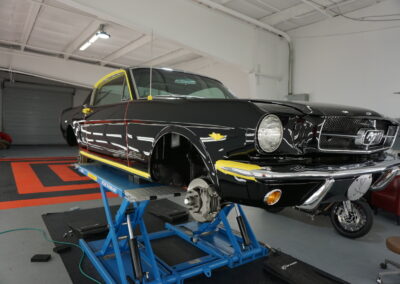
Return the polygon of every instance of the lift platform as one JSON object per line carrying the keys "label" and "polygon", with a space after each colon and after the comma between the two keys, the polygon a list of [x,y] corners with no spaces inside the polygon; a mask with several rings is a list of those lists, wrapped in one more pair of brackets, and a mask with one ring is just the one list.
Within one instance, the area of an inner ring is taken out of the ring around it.
{"label": "lift platform", "polygon": [[[148,234],[143,217],[146,208],[151,200],[179,197],[185,193],[184,189],[177,187],[166,186],[154,183],[141,183],[134,179],[128,174],[102,164],[86,164],[76,166],[81,173],[99,183],[109,230],[107,238],[95,241],[86,241],[80,238],[79,243],[93,265],[106,283],[182,283],[187,279],[202,274],[211,277],[213,270],[223,267],[233,268],[266,256],[269,250],[258,242],[240,205],[232,203],[225,206],[218,214],[214,221],[205,223],[191,222],[174,226],[168,223],[165,224],[165,230]],[[204,256],[171,266],[165,262],[153,252],[152,241],[163,239],[175,236],[204,252]],[[232,229],[227,217],[234,208],[243,221],[240,235],[236,234]],[[115,193],[123,200],[116,214],[112,217],[107,195],[108,191]],[[140,235],[134,235],[134,231],[137,226],[140,230]]]}

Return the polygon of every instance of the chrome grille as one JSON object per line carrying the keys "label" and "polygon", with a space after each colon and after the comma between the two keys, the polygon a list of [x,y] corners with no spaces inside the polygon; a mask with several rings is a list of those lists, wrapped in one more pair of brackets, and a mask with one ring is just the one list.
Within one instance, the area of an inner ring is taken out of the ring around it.
{"label": "chrome grille", "polygon": [[[331,152],[348,152],[369,153],[384,150],[390,148],[394,142],[398,127],[387,120],[364,118],[355,118],[347,117],[333,116],[331,117],[326,117],[320,133],[319,145],[320,151]],[[355,141],[360,135],[359,131],[362,129],[371,130],[383,130],[384,135],[380,142],[374,145],[357,145]]]}

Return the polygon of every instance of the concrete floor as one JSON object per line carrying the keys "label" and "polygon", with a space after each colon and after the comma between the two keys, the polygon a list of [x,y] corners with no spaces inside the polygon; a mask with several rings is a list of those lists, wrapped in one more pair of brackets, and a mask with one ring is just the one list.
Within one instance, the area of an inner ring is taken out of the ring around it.
{"label": "concrete floor", "polygon": [[54,157],[73,156],[78,156],[78,151],[77,147],[71,147],[63,145],[54,145],[32,146],[26,146],[14,145],[9,148],[11,149],[4,150],[0,150],[0,158],[18,158],[41,157]]}
{"label": "concrete floor", "polygon": [[[385,237],[400,234],[400,227],[395,225],[394,215],[382,213],[375,217],[373,229],[367,236],[355,240],[347,239],[338,235],[331,226],[328,218],[320,216],[313,221],[303,213],[290,209],[286,209],[279,214],[272,214],[257,208],[245,207],[246,213],[259,240],[345,280],[351,283],[360,284],[371,284],[375,283],[380,263],[385,257],[400,262],[400,256],[389,252],[385,246]],[[38,232],[16,232],[0,236],[0,283],[14,284],[25,283],[55,283],[62,284],[71,282],[59,256],[52,252],[52,245],[44,240]],[[0,231],[21,227],[36,227],[46,229],[40,216],[44,213],[65,211],[78,206],[82,209],[101,206],[100,200],[88,201],[44,206],[5,210],[0,212]],[[76,154],[76,149],[67,147],[14,147],[9,150],[0,150],[0,157],[67,156]],[[30,263],[30,257],[37,253],[52,253],[52,261],[46,263]],[[386,283],[400,283],[400,276],[388,278]],[[118,199],[113,199],[112,204],[118,203]]]}

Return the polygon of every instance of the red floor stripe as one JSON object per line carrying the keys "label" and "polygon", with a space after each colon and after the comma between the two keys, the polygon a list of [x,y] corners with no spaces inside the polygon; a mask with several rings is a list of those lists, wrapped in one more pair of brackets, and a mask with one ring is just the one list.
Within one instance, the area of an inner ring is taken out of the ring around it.
{"label": "red floor stripe", "polygon": [[[31,162],[12,162],[11,166],[13,173],[17,190],[19,194],[26,194],[44,192],[62,191],[71,190],[79,190],[84,189],[95,188],[99,185],[95,183],[83,184],[68,185],[52,186],[44,186],[39,178],[32,169],[31,164],[45,164],[48,162],[40,161],[35,161]],[[51,163],[65,163],[65,161],[51,161]]]}
{"label": "red floor stripe", "polygon": [[48,165],[49,168],[55,173],[56,173],[59,178],[65,182],[78,181],[85,181],[90,180],[90,178],[86,176],[82,176],[70,168],[70,165],[66,164],[62,165]]}

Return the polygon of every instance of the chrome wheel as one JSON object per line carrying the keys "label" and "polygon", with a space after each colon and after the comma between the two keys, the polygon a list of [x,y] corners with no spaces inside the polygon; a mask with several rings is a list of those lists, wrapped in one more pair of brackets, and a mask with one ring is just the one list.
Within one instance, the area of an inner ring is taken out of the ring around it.
{"label": "chrome wheel", "polygon": [[370,230],[373,224],[373,215],[372,210],[369,205],[365,201],[361,200],[351,201],[338,202],[333,205],[330,214],[332,224],[338,233],[346,237],[351,238],[358,238],[363,236],[367,234]]}
{"label": "chrome wheel", "polygon": [[352,202],[350,201],[345,201],[340,203],[342,204],[338,206],[337,205],[335,214],[337,215],[338,221],[341,226],[347,231],[354,232],[360,230],[366,223],[367,219],[365,214],[363,210],[362,210]]}

